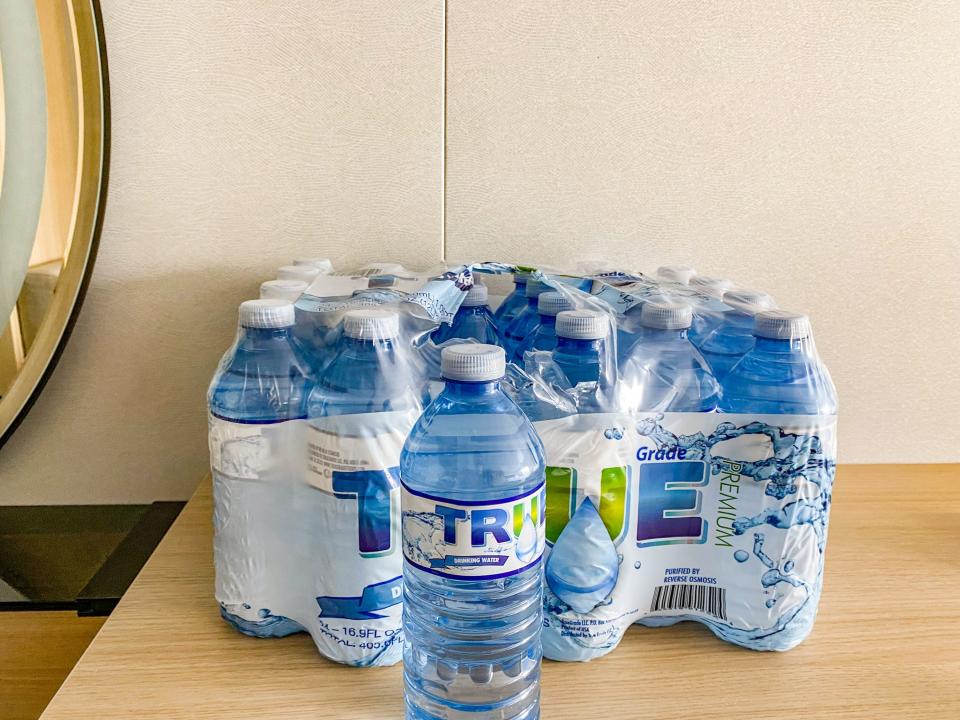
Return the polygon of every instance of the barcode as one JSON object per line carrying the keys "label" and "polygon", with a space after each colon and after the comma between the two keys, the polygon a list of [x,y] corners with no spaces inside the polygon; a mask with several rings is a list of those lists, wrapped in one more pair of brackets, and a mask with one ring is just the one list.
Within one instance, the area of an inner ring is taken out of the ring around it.
{"label": "barcode", "polygon": [[667,610],[691,610],[707,613],[719,619],[726,620],[725,588],[698,584],[672,584],[655,587],[650,608],[651,612]]}

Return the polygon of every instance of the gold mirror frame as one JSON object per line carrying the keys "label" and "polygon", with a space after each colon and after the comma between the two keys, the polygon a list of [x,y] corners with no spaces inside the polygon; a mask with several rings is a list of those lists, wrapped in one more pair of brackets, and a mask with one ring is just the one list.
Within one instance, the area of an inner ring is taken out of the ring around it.
{"label": "gold mirror frame", "polygon": [[30,409],[52,372],[67,342],[83,300],[93,267],[99,240],[106,199],[109,158],[109,92],[107,62],[101,11],[97,0],[67,0],[73,17],[80,128],[76,197],[70,227],[69,249],[48,310],[26,355],[19,373],[0,402],[0,447],[6,442]]}

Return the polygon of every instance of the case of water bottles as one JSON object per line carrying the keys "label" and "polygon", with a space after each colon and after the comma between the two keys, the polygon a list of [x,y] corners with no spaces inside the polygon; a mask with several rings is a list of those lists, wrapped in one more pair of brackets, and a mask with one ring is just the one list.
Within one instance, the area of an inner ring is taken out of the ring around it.
{"label": "case of water bottles", "polygon": [[[414,272],[383,262],[340,274],[325,261],[306,259],[284,268],[261,288],[261,299],[242,303],[237,338],[222,360],[209,389],[209,436],[214,485],[216,596],[222,617],[242,632],[263,638],[308,631],[323,656],[356,666],[389,665],[401,659],[404,561],[439,576],[474,557],[444,534],[449,518],[401,503],[401,457],[411,429],[444,386],[443,349],[479,343],[502,346],[508,363],[502,386],[536,431],[543,457],[544,485],[512,500],[498,553],[500,574],[543,567],[542,655],[555,660],[589,660],[613,651],[630,625],[662,626],[693,619],[727,641],[757,650],[787,650],[803,640],[812,628],[822,587],[825,545],[836,459],[836,392],[815,348],[808,317],[782,309],[767,294],[679,267],[660,268],[654,277],[600,266],[570,273],[488,262]],[[502,300],[494,295],[512,279],[514,289]],[[437,481],[455,486],[462,468]]]}

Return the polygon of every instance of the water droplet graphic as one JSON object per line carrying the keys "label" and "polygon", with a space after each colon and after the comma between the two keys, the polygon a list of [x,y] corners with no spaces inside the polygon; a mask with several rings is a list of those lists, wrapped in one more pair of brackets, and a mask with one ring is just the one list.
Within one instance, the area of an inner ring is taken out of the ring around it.
{"label": "water droplet graphic", "polygon": [[795,562],[792,560],[788,560],[784,565],[784,572],[788,573],[792,572],[792,571],[795,566]]}
{"label": "water droplet graphic", "polygon": [[532,520],[530,514],[526,514],[523,521],[516,545],[516,556],[522,562],[531,562],[536,556],[538,548],[538,536],[535,524]]}
{"label": "water droplet graphic", "polygon": [[749,555],[746,551],[742,550],[738,550],[734,552],[734,557],[737,562],[742,563],[748,561]]}
{"label": "water droplet graphic", "polygon": [[258,611],[258,616],[261,618],[266,618],[270,616],[270,610],[266,608],[262,609]]}
{"label": "water droplet graphic", "polygon": [[546,580],[554,594],[576,612],[585,613],[593,609],[609,595],[615,587],[619,573],[619,555],[593,502],[589,498],[584,500],[555,543],[546,565]]}
{"label": "water droplet graphic", "polygon": [[776,598],[773,598],[766,600],[765,604],[767,608],[769,608],[773,607],[776,602]]}
{"label": "water droplet graphic", "polygon": [[636,561],[634,564],[634,568],[636,569],[640,569],[641,567],[641,563],[640,561]]}

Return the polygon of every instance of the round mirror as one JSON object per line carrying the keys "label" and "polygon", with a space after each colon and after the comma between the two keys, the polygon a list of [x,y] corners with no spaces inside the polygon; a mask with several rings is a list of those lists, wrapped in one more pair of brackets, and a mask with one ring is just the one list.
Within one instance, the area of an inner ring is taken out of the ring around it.
{"label": "round mirror", "polygon": [[108,139],[108,95],[106,61],[99,7],[95,0],[1,0],[0,5],[0,243],[0,445],[9,437],[32,403],[56,363],[78,311],[93,264],[105,199]]}

